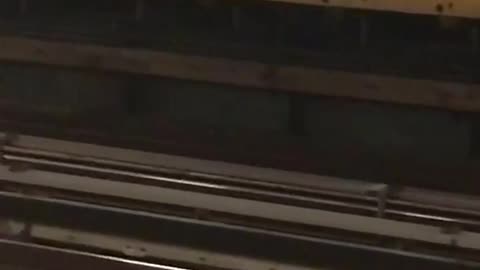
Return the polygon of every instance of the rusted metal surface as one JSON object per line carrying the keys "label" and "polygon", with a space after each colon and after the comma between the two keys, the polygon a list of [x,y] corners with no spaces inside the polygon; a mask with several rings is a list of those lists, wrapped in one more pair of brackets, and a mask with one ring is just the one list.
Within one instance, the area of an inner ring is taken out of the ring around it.
{"label": "rusted metal surface", "polygon": [[405,1],[405,0],[352,0],[272,0],[272,1],[306,5],[360,9],[382,11],[389,11],[414,14],[436,15],[472,18],[480,18],[480,2],[473,0],[448,1],[440,0],[422,0],[418,1],[412,0]]}

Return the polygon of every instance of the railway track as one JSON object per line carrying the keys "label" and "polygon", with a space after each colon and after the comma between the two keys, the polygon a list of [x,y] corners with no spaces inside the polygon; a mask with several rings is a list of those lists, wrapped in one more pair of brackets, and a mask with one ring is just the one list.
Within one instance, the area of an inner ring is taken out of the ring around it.
{"label": "railway track", "polygon": [[421,224],[442,224],[447,227],[456,226],[475,231],[480,231],[480,212],[470,209],[466,209],[428,205],[406,201],[401,198],[388,198],[389,186],[381,184],[374,185],[370,188],[366,188],[365,194],[352,194],[285,184],[207,174],[194,172],[188,172],[172,169],[120,162],[92,157],[80,157],[70,156],[60,153],[31,150],[8,145],[3,147],[2,156],[4,162],[13,166],[24,166],[30,170],[36,170],[85,176],[101,179],[106,179],[158,187],[164,187],[189,191],[269,202],[316,209],[326,209],[338,212],[356,214],[398,220],[409,220]]}
{"label": "railway track", "polygon": [[[29,229],[22,231],[24,238],[17,237],[12,240],[0,240],[0,250],[8,250],[0,255],[0,264],[36,267],[43,269],[61,269],[67,263],[87,259],[76,267],[88,265],[92,267],[126,262],[125,269],[150,269],[149,266],[174,266],[179,269],[269,269],[273,266],[277,269],[351,269],[352,265],[360,269],[380,269],[389,266],[393,269],[418,266],[439,269],[477,269],[478,264],[472,261],[444,256],[436,256],[340,241],[334,241],[251,228],[170,216],[155,215],[151,213],[50,198],[34,198],[34,196],[22,196],[23,201],[31,200],[31,208],[41,215],[48,212],[50,216],[72,215],[70,227],[60,223],[35,222],[31,219],[29,224],[15,223]],[[6,194],[2,192],[0,199],[3,205],[12,206],[5,199]],[[119,222],[124,225],[123,234],[118,232]],[[87,255],[70,260],[69,255]],[[96,259],[113,259],[113,261],[91,260]],[[19,200],[15,200],[14,205],[21,206]],[[47,253],[39,259],[34,257]],[[231,241],[235,241],[236,245],[231,245]],[[130,234],[125,233],[130,227]]]}
{"label": "railway track", "polygon": [[[85,247],[93,243],[88,240],[112,235],[151,240],[150,236],[118,224],[132,222],[141,232],[154,230],[152,225],[137,223],[131,218],[113,223],[102,214],[96,213],[85,221],[78,220],[70,215],[86,216],[80,212],[84,208],[107,207],[126,210],[131,215],[159,215],[211,223],[221,227],[239,226],[245,230],[260,230],[264,234],[278,234],[311,239],[327,239],[364,245],[367,250],[376,247],[396,250],[400,247],[416,254],[453,257],[462,265],[469,261],[480,261],[480,217],[479,200],[475,197],[410,188],[391,187],[385,184],[333,178],[224,163],[170,156],[146,152],[25,136],[7,137],[1,149],[0,179],[2,190],[0,197],[3,207],[3,215],[28,225],[30,237],[44,241]],[[79,208],[68,213],[63,210],[54,211],[51,204]],[[90,248],[114,250],[123,254],[128,251],[103,246],[99,240],[98,245]],[[13,209],[29,209],[19,213]],[[144,245],[159,247],[153,242]],[[64,215],[68,220],[57,219]],[[128,240],[115,240],[124,243]]]}

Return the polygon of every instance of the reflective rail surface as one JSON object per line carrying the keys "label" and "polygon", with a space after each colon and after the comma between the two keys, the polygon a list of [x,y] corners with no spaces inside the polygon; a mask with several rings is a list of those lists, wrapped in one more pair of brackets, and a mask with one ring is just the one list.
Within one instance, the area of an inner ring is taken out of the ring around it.
{"label": "reflective rail surface", "polygon": [[0,240],[0,264],[9,265],[16,268],[23,267],[35,270],[42,270],[46,269],[53,270],[63,270],[67,269],[76,270],[94,269],[111,270],[190,270],[188,269],[154,264],[111,256],[107,256],[61,248],[48,247],[43,245],[24,243],[16,241],[4,240]]}

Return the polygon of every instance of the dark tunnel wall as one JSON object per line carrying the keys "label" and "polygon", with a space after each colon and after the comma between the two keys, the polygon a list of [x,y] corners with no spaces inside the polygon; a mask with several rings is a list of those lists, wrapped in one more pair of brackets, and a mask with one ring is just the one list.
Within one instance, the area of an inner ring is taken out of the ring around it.
{"label": "dark tunnel wall", "polygon": [[[364,179],[387,180],[391,178],[410,178],[415,185],[415,179],[436,177],[453,178],[457,169],[463,166],[472,167],[472,147],[475,143],[472,115],[415,107],[401,106],[328,98],[300,96],[293,97],[284,93],[273,93],[213,84],[156,78],[131,77],[120,74],[95,74],[72,70],[68,71],[41,67],[22,67],[4,64],[0,68],[0,103],[3,114],[2,121],[16,114],[42,116],[44,120],[52,119],[51,124],[59,119],[68,120],[71,126],[79,119],[84,122],[97,124],[94,128],[113,127],[119,128],[124,134],[147,137],[157,140],[169,139],[168,144],[183,144],[182,140],[202,145],[206,148],[234,148],[247,162],[256,164],[255,158],[248,155],[260,152],[280,156],[284,159],[288,168],[290,160],[299,159],[299,165],[317,166],[316,172]],[[283,163],[273,161],[265,165],[284,167]],[[219,155],[211,157],[219,160]],[[448,173],[441,172],[448,168]]]}

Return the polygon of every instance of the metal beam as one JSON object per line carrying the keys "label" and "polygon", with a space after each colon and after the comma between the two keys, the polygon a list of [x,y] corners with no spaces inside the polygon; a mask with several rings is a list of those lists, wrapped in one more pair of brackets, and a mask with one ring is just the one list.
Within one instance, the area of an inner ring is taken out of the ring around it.
{"label": "metal beam", "polygon": [[222,58],[195,56],[141,49],[116,48],[97,45],[89,45],[47,41],[24,38],[6,37],[0,37],[0,60],[34,63],[75,68],[93,69],[153,75],[192,80],[229,84],[240,86],[296,93],[350,98],[363,100],[425,106],[460,111],[480,111],[480,84],[459,83],[439,81],[401,78],[392,76],[385,76],[319,69],[296,66],[272,65],[251,61],[234,60]]}

